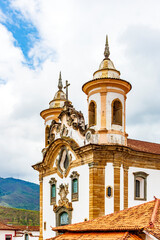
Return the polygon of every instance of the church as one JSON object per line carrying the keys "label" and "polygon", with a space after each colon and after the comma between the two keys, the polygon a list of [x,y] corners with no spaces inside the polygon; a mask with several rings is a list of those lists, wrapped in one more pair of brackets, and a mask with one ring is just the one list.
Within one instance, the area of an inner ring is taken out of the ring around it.
{"label": "church", "polygon": [[85,124],[85,120],[82,112],[75,109],[68,97],[68,88],[69,84],[66,80],[66,85],[63,90],[63,84],[60,72],[58,83],[58,90],[55,94],[54,98],[49,103],[49,108],[42,111],[40,114],[44,120],[45,126],[45,146],[42,151],[43,155],[43,160],[32,167],[39,172],[40,192],[40,240],[50,238],[56,236],[51,227],[56,227],[74,223],[82,222],[106,215],[121,210],[153,200],[153,196],[160,197],[160,189],[158,185],[160,181],[160,144],[152,143],[129,139],[126,130],[126,106],[127,94],[132,88],[131,84],[120,77],[120,71],[116,69],[113,63],[109,58],[110,54],[107,36],[106,38],[104,57],[98,68],[93,74],[93,79],[85,83],[82,87],[83,92],[87,95],[88,117],[88,124]]}

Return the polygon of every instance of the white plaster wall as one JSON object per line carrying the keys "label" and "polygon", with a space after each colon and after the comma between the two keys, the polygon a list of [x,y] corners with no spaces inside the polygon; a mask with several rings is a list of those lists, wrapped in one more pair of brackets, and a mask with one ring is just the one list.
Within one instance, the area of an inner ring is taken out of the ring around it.
{"label": "white plaster wall", "polygon": [[[97,106],[97,117],[96,115],[97,124],[94,128],[95,130],[99,130],[101,126],[101,98],[100,93],[96,93],[92,95],[89,97],[89,105],[92,100],[96,102]],[[88,104],[88,108],[89,110],[89,106]]]}
{"label": "white plaster wall", "polygon": [[[111,163],[107,163],[106,167],[105,168],[105,215],[109,214],[114,212],[114,171],[113,164]],[[106,197],[106,188],[107,186],[111,186],[112,187],[112,191],[113,195],[111,198]]]}
{"label": "white plaster wall", "polygon": [[[89,219],[89,170],[88,165],[83,165],[72,169],[67,177],[62,179],[56,174],[44,177],[43,182],[43,222],[47,221],[46,222],[46,231],[43,231],[43,233],[44,239],[49,238],[55,236],[55,232],[51,230],[51,225],[52,227],[56,226],[55,215],[54,211],[53,210],[53,205],[50,205],[50,186],[49,182],[52,177],[54,177],[57,181],[57,188],[58,188],[60,184],[69,184],[69,193],[67,197],[71,203],[71,180],[70,176],[73,171],[77,171],[80,174],[79,179],[79,201],[75,202],[72,202],[73,209],[72,214],[72,223],[74,223],[84,221],[85,218]],[[58,194],[58,189],[56,189],[56,203],[58,206],[58,201],[60,198]]]}
{"label": "white plaster wall", "polygon": [[7,234],[8,235],[12,235],[12,240],[13,239],[16,239],[14,238],[13,237],[15,235],[15,231],[1,230],[0,231],[0,240],[5,240],[5,235]]}
{"label": "white plaster wall", "polygon": [[[160,182],[160,170],[149,169],[143,168],[138,168],[130,167],[128,173],[128,207],[134,206],[135,205],[142,204],[142,203],[154,200],[154,196],[156,196],[158,198],[160,198],[160,188],[158,183]],[[150,175],[147,176],[147,199],[146,201],[138,200],[134,200],[134,177],[133,172],[138,172],[140,171],[144,172]]]}
{"label": "white plaster wall", "polygon": [[[33,236],[28,235],[28,239],[31,240],[39,240],[39,232],[30,232],[27,234],[32,233]],[[24,240],[25,238],[25,234],[20,234],[15,237],[14,236],[12,240]]]}
{"label": "white plaster wall", "polygon": [[122,117],[122,126],[118,125],[115,125],[111,124],[112,120],[112,110],[111,105],[112,107],[112,102],[113,100],[118,98],[121,101],[122,105],[122,116],[125,116],[123,115],[124,113],[124,96],[121,94],[112,92],[108,92],[107,94],[106,101],[106,105],[107,107],[106,112],[107,126],[107,130],[112,130],[110,129],[122,131],[123,133],[124,129],[124,117]]}

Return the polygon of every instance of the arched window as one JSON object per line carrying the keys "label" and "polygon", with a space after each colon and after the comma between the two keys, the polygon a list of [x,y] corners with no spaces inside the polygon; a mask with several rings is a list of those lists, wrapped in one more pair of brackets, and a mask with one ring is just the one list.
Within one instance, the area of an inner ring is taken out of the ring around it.
{"label": "arched window", "polygon": [[147,200],[147,176],[149,175],[144,172],[137,172],[133,173],[134,175],[134,199],[137,200]]}
{"label": "arched window", "polygon": [[79,173],[78,175],[77,171],[73,171],[71,175],[70,175],[72,187],[72,201],[78,201],[79,195],[79,185],[78,187],[79,183]]}
{"label": "arched window", "polygon": [[78,193],[78,179],[73,179],[72,182],[72,190],[73,194],[76,193]]}
{"label": "arched window", "polygon": [[89,105],[89,126],[93,126],[96,125],[96,105],[92,100]]}
{"label": "arched window", "polygon": [[60,226],[66,225],[69,224],[69,220],[68,213],[66,212],[62,212],[60,215]]}
{"label": "arched window", "polygon": [[122,125],[122,103],[117,99],[113,101],[112,104],[112,124],[121,125]]}
{"label": "arched window", "polygon": [[55,178],[51,178],[50,182],[49,180],[50,186],[50,204],[52,205],[56,204],[56,184],[57,180]]}

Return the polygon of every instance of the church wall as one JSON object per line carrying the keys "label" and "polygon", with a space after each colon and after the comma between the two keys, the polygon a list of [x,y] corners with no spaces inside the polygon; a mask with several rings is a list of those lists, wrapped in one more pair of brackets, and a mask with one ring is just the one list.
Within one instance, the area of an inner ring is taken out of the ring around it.
{"label": "church wall", "polygon": [[[105,168],[105,214],[109,214],[114,212],[114,181],[113,176],[114,172],[113,165],[112,163],[107,163],[106,167]],[[111,197],[107,197],[107,193],[106,193],[108,185],[109,186],[113,187],[112,188],[112,195]]]}
{"label": "church wall", "polygon": [[[54,232],[51,230],[50,226],[56,226],[56,219],[55,214],[53,210],[53,205],[50,205],[50,184],[49,182],[51,178],[55,178],[57,180],[56,187],[56,203],[58,206],[58,199],[59,201],[60,197],[58,194],[59,190],[58,189],[60,184],[68,184],[69,186],[69,193],[66,197],[70,200],[68,201],[71,202],[71,180],[70,176],[73,171],[77,171],[79,175],[79,201],[72,202],[73,211],[72,212],[72,218],[71,222],[74,223],[84,221],[85,218],[89,219],[89,170],[88,165],[84,165],[75,168],[71,170],[67,177],[62,179],[57,174],[53,174],[49,176],[44,177],[43,180],[43,190],[44,188],[43,195],[43,222],[46,222],[46,228],[45,232],[43,229],[43,239],[49,238],[50,236],[54,236]],[[76,209],[78,209],[79,214],[81,215],[77,214]]]}
{"label": "church wall", "polygon": [[[128,173],[128,207],[131,207],[140,204],[150,201],[152,201],[154,196],[158,198],[160,198],[160,189],[158,184],[160,181],[160,175],[159,170],[150,169],[144,168],[138,168],[130,167]],[[146,201],[140,200],[134,200],[134,177],[133,173],[135,172],[139,172],[140,171],[144,172],[148,174],[147,179],[147,194],[146,192],[147,197]]]}

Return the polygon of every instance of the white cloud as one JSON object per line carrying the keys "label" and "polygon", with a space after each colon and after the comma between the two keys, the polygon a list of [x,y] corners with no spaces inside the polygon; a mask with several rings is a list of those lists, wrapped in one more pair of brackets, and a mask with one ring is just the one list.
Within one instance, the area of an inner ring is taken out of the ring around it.
{"label": "white cloud", "polygon": [[[48,107],[48,103],[53,97],[57,89],[57,81],[60,69],[62,72],[63,83],[67,78],[71,84],[69,91],[69,96],[77,110],[82,110],[87,117],[87,103],[85,94],[81,90],[81,86],[87,81],[92,79],[93,72],[97,70],[100,63],[103,58],[105,35],[109,33],[109,38],[111,57],[117,69],[122,72],[122,77],[132,83],[133,87],[132,92],[128,94],[127,104],[128,122],[128,132],[130,137],[155,141],[160,141],[158,137],[158,121],[160,114],[157,109],[159,98],[159,47],[160,28],[159,26],[160,18],[159,14],[160,4],[158,0],[138,1],[118,0],[110,1],[102,0],[98,1],[92,0],[85,1],[63,0],[10,0],[13,11],[17,10],[21,13],[20,17],[34,25],[38,32],[39,36],[38,40],[33,39],[33,47],[29,50],[29,55],[33,60],[35,69],[30,68],[25,64],[25,60],[21,48],[16,46],[12,33],[7,30],[5,26],[0,25],[0,80],[4,80],[6,84],[0,86],[0,108],[2,111],[0,122],[1,137],[0,141],[1,161],[4,161],[3,169],[0,174],[4,176],[10,173],[14,177],[19,175],[28,180],[38,181],[35,171],[31,169],[31,165],[41,160],[41,149],[44,145],[44,136],[43,121],[39,116],[39,112]],[[0,11],[0,19],[6,17]],[[81,102],[84,102],[83,107]]]}

